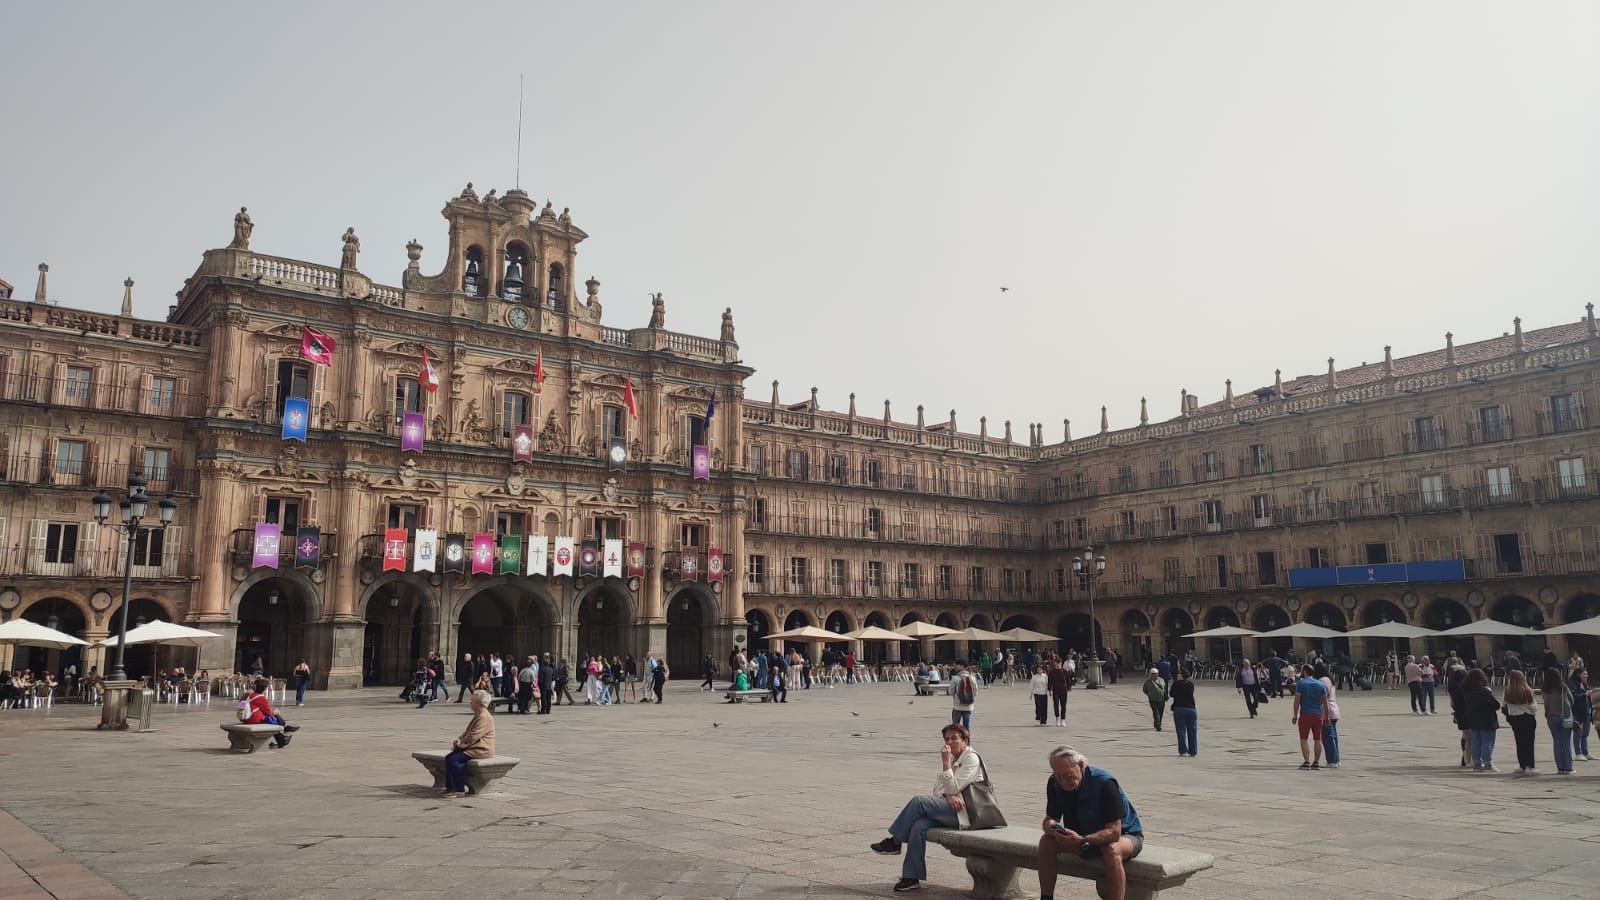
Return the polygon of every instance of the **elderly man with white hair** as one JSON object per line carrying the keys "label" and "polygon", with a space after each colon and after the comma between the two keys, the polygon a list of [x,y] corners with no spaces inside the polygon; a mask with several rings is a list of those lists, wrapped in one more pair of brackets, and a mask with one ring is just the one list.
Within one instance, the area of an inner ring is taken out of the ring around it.
{"label": "elderly man with white hair", "polygon": [[1060,744],[1047,755],[1052,775],[1046,786],[1047,804],[1037,856],[1041,900],[1052,900],[1058,872],[1058,853],[1075,853],[1086,859],[1100,858],[1106,867],[1101,896],[1105,900],[1126,900],[1126,861],[1138,855],[1143,845],[1142,826],[1136,812],[1115,778],[1104,770],[1088,765],[1087,758],[1070,746]]}
{"label": "elderly man with white hair", "polygon": [[446,789],[443,796],[452,799],[465,796],[467,792],[466,775],[466,766],[471,759],[485,759],[494,757],[495,723],[489,707],[493,695],[487,690],[476,690],[471,695],[472,717],[463,733],[454,741],[452,751],[447,755],[445,771]]}

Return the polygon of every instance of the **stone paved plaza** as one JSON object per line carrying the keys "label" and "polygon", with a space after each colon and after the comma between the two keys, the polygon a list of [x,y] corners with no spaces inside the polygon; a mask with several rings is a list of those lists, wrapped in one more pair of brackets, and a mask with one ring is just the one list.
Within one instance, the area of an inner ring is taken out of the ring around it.
{"label": "stone paved plaza", "polygon": [[[291,747],[250,756],[229,754],[218,724],[231,719],[231,702],[159,710],[154,734],[97,734],[98,710],[76,706],[0,712],[0,762],[5,772],[0,821],[0,897],[130,896],[151,898],[438,897],[467,890],[475,897],[789,898],[889,896],[900,862],[868,851],[905,799],[931,785],[948,698],[912,698],[909,685],[889,683],[795,692],[787,705],[729,705],[680,681],[662,705],[558,708],[548,717],[498,716],[498,751],[524,759],[496,793],[451,802],[436,797],[410,750],[445,749],[467,720],[466,704],[404,705],[391,689],[313,695],[292,720],[305,726]],[[1344,694],[1344,769],[1298,771],[1287,701],[1274,701],[1252,722],[1231,686],[1200,682],[1200,757],[1178,759],[1171,730],[1155,734],[1136,681],[1107,690],[1073,692],[1067,728],[1036,727],[1024,685],[998,686],[980,693],[974,736],[1014,823],[1040,819],[1048,748],[1067,739],[1120,777],[1141,815],[1149,843],[1208,852],[1218,863],[1172,896],[1183,898],[1539,898],[1600,896],[1596,791],[1600,762],[1580,763],[1575,777],[1478,775],[1459,769],[1449,716],[1410,716],[1404,692]],[[922,898],[963,898],[970,883],[961,862],[932,846]],[[1516,765],[1510,732],[1503,728],[1497,758],[1505,770]],[[1057,897],[1092,898],[1088,882],[1062,881]],[[1540,769],[1553,770],[1548,739],[1540,736]]]}

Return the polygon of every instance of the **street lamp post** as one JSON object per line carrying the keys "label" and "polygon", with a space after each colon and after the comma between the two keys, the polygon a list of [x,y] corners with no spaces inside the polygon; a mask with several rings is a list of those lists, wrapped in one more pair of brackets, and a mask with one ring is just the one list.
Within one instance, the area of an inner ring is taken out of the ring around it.
{"label": "street lamp post", "polygon": [[1094,603],[1094,583],[1105,572],[1106,560],[1104,555],[1095,556],[1094,548],[1091,546],[1084,549],[1081,556],[1073,556],[1071,564],[1073,571],[1087,591],[1090,611],[1090,657],[1085,661],[1087,689],[1096,689],[1103,686],[1102,669],[1103,664],[1098,655],[1097,622]]}
{"label": "street lamp post", "polygon": [[123,529],[127,536],[122,601],[115,658],[108,677],[104,696],[101,728],[126,729],[127,692],[132,686],[127,679],[125,668],[126,637],[132,589],[132,571],[139,536],[170,525],[179,505],[168,496],[157,503],[159,525],[147,525],[143,522],[149,512],[149,499],[146,493],[147,477],[136,473],[129,476],[126,491],[126,498],[117,503],[121,522],[109,522],[113,498],[103,490],[93,498],[94,517],[97,523]]}

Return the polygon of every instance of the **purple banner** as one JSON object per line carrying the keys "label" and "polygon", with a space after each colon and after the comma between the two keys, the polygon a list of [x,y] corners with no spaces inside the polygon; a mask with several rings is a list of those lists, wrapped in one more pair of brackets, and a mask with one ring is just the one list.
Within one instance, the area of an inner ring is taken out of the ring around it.
{"label": "purple banner", "polygon": [[424,448],[425,430],[424,415],[420,412],[408,412],[403,413],[401,450],[422,453]]}
{"label": "purple banner", "polygon": [[710,460],[708,448],[704,445],[694,445],[692,449],[692,478],[696,480],[709,480],[710,474]]}
{"label": "purple banner", "polygon": [[277,569],[279,562],[279,553],[281,537],[281,525],[273,523],[260,523],[255,526],[253,559],[252,568],[267,567]]}

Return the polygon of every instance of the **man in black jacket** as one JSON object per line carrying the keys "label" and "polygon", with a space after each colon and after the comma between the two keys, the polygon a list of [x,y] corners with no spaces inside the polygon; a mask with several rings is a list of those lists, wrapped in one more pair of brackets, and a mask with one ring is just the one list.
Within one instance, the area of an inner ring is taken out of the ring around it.
{"label": "man in black jacket", "polygon": [[550,714],[552,699],[555,689],[555,669],[550,653],[544,653],[540,662],[537,673],[537,680],[540,692],[538,714]]}
{"label": "man in black jacket", "polygon": [[474,678],[474,665],[471,653],[463,653],[461,660],[455,667],[455,676],[459,686],[458,696],[455,702],[461,703],[465,693],[471,689]]}

